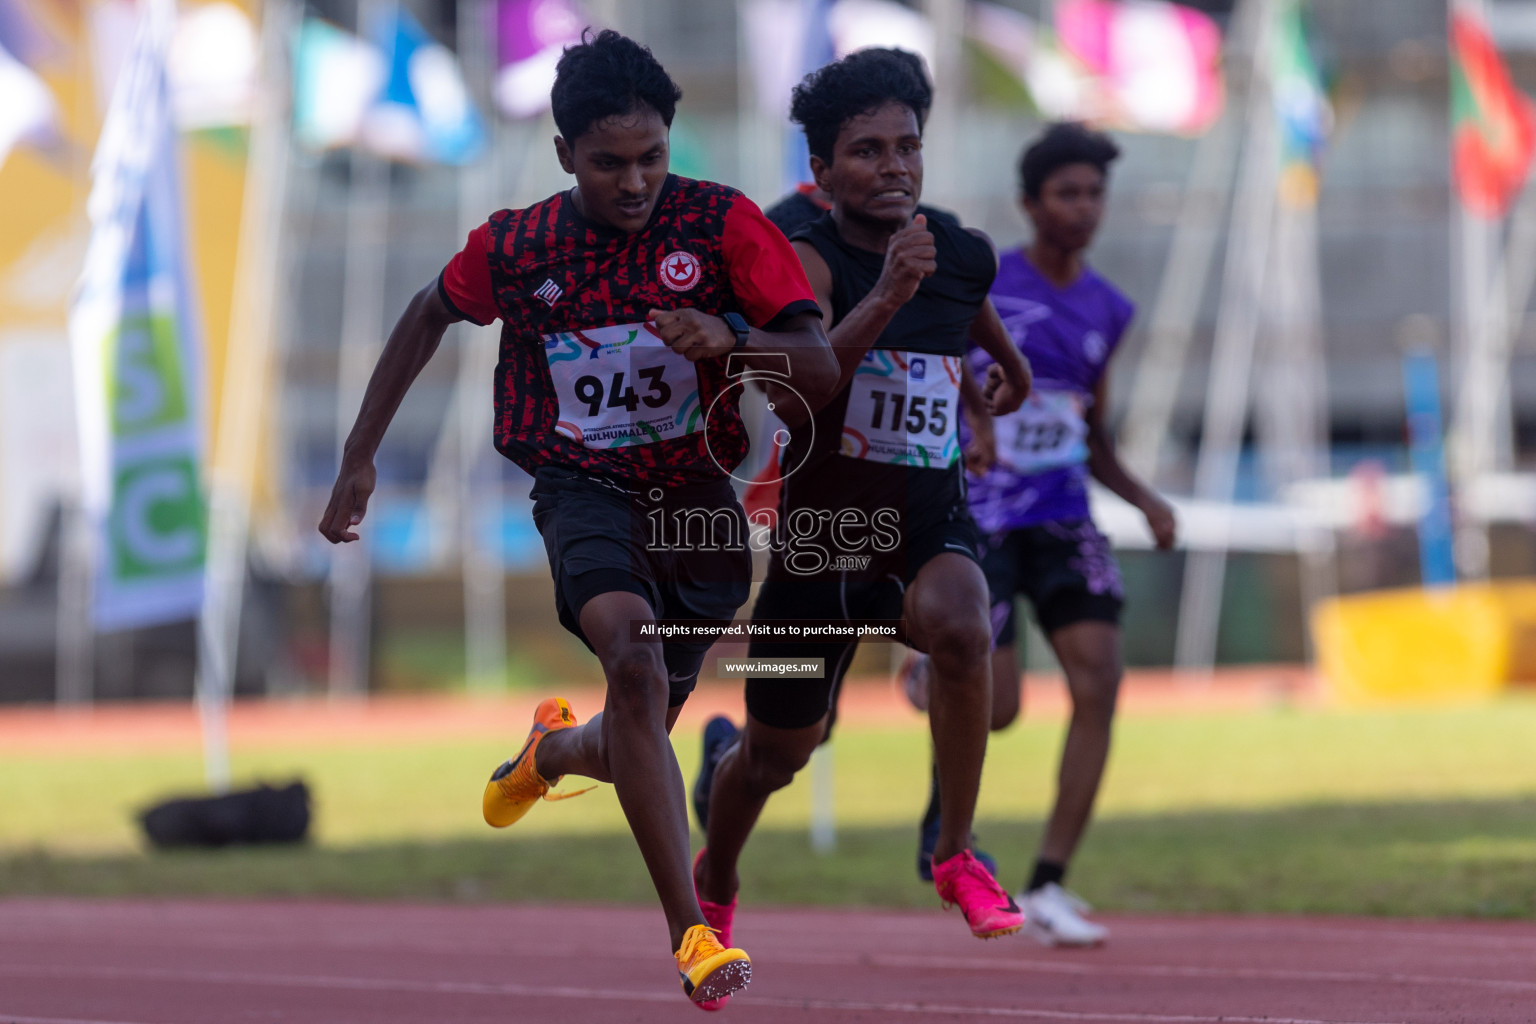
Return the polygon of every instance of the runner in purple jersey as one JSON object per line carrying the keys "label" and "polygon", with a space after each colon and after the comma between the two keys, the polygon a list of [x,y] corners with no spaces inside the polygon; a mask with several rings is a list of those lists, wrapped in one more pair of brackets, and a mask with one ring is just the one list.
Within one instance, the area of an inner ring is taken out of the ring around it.
{"label": "runner in purple jersey", "polygon": [[[1070,860],[1086,828],[1105,765],[1122,666],[1119,620],[1123,597],[1118,567],[1107,541],[1091,520],[1087,489],[1090,474],[1144,513],[1159,549],[1173,546],[1176,526],[1170,506],[1121,465],[1105,425],[1106,369],[1133,313],[1131,302],[1082,261],[1103,214],[1108,165],[1119,155],[1111,139],[1076,124],[1055,124],[1026,149],[1020,163],[1021,204],[1035,231],[1029,246],[1004,254],[990,295],[1009,333],[1033,367],[1036,389],[1017,412],[992,420],[992,433],[968,439],[971,466],[991,464],[981,476],[968,475],[970,509],[983,535],[983,565],[991,595],[994,631],[992,729],[1011,725],[1021,709],[1021,689],[1015,649],[1015,598],[1026,596],[1063,669],[1074,708],[1058,776],[1058,793],[1033,870],[1019,899],[1030,933],[1046,945],[1093,945],[1105,940],[1106,930],[1085,918],[1086,904],[1061,886]],[[926,664],[915,657],[902,670],[918,703],[925,686]],[[919,871],[925,868],[938,800],[936,788],[923,827]],[[968,357],[978,379],[987,377],[990,358],[973,350]]]}
{"label": "runner in purple jersey", "polygon": [[[1052,283],[1019,249],[1002,253],[991,296],[1008,331],[1036,372],[1036,389],[1022,409],[994,423],[995,464],[982,475],[968,478],[970,507],[980,529],[987,533],[1050,522],[1088,519],[1088,419],[1107,366],[1133,314],[1134,306],[1112,285],[1087,266],[1064,288]],[[967,356],[978,378],[984,378],[992,359],[977,348]]]}

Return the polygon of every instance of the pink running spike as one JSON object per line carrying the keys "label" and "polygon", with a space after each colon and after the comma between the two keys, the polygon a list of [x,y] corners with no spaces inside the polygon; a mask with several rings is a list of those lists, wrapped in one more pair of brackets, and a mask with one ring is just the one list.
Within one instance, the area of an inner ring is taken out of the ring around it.
{"label": "pink running spike", "polygon": [[1025,918],[1014,900],[968,849],[942,862],[934,862],[933,869],[935,888],[946,906],[959,905],[973,934],[983,939],[1015,933],[1022,928]]}

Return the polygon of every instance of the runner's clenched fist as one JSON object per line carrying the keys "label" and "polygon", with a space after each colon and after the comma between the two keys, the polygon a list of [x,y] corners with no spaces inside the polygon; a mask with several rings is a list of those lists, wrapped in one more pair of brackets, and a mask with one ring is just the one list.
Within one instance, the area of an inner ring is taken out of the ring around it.
{"label": "runner's clenched fist", "polygon": [[910,300],[923,280],[937,271],[935,239],[926,226],[926,217],[919,213],[909,224],[893,234],[887,246],[884,267],[875,288],[902,305]]}
{"label": "runner's clenched fist", "polygon": [[675,352],[692,362],[729,353],[735,348],[735,335],[722,318],[703,313],[692,307],[669,311],[651,308],[646,317],[655,324],[657,334]]}

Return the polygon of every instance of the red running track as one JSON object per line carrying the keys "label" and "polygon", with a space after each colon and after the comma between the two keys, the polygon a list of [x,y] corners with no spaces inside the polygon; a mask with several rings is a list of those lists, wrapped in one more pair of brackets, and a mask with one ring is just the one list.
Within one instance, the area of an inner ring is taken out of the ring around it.
{"label": "red running track", "polygon": [[0,1022],[7,1024],[217,1024],[224,1021],[330,1024],[718,1021],[908,1022],[1009,1020],[1136,1024],[1526,1022],[1536,1019],[1536,924],[1416,922],[1350,919],[1102,917],[1114,932],[1106,949],[1073,952],[1046,950],[1021,937],[982,942],[969,938],[955,913],[743,910],[736,935],[755,958],[756,980],[719,1017],[701,1018],[680,993],[658,911],[636,908],[377,905],[283,902],[165,902],[0,900]]}

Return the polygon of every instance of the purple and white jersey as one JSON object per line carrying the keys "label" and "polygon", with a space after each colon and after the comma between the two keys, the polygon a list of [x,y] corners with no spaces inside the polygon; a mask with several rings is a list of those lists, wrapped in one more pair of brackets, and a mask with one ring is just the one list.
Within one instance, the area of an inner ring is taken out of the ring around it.
{"label": "purple and white jersey", "polygon": [[[1019,249],[1003,253],[990,296],[1011,338],[1031,364],[1034,380],[1032,395],[1017,411],[994,420],[998,463],[983,476],[967,475],[969,506],[980,529],[986,534],[1045,522],[1089,518],[1086,416],[1097,385],[1135,310],[1131,302],[1104,278],[1085,266],[1076,281],[1059,289],[1038,272]],[[991,357],[973,345],[967,355],[979,381],[984,379]]]}

